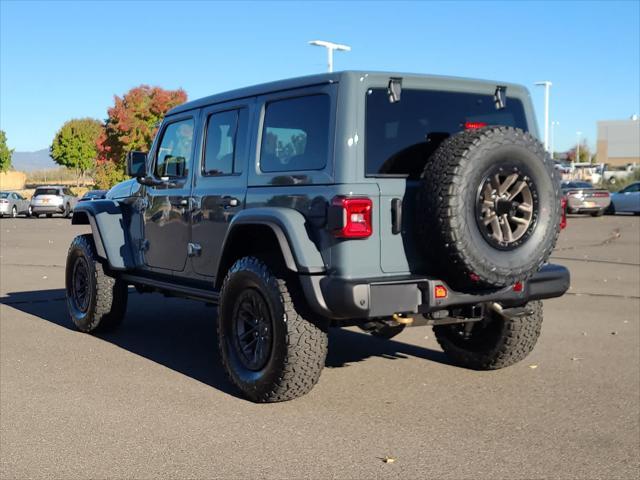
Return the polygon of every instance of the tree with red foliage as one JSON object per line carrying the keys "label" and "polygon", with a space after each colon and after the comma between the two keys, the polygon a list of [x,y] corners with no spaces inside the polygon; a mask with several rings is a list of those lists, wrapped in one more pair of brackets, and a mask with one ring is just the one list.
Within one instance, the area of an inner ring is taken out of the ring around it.
{"label": "tree with red foliage", "polygon": [[112,170],[123,172],[126,154],[133,150],[148,151],[161,121],[168,110],[187,101],[187,95],[184,90],[165,90],[159,87],[141,85],[130,90],[121,97],[114,95],[114,106],[109,108],[104,130],[98,141],[98,150],[99,170],[109,171],[110,184],[119,175],[113,175]]}

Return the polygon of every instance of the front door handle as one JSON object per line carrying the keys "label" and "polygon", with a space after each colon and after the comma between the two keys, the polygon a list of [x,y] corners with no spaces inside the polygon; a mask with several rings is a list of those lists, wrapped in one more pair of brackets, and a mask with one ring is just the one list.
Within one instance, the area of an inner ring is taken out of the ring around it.
{"label": "front door handle", "polygon": [[220,199],[219,204],[226,208],[231,207],[235,207],[239,205],[239,201],[237,198],[229,196],[225,196]]}

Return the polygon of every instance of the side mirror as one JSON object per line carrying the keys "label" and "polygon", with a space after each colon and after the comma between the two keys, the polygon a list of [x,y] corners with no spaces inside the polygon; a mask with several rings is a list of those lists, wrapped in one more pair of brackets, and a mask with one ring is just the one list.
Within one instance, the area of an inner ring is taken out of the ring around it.
{"label": "side mirror", "polygon": [[143,152],[135,151],[130,151],[127,155],[127,175],[131,177],[139,178],[147,176],[147,154]]}

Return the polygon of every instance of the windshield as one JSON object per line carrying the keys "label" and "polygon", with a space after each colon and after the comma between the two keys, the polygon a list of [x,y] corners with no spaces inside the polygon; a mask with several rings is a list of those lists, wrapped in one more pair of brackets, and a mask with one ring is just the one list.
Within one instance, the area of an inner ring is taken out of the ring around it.
{"label": "windshield", "polygon": [[59,193],[58,189],[52,188],[46,188],[42,189],[36,189],[34,196],[45,195],[58,195]]}
{"label": "windshield", "polygon": [[496,109],[493,95],[440,91],[403,89],[400,102],[390,103],[386,88],[370,89],[367,93],[366,109],[366,174],[374,176],[383,175],[399,175],[417,178],[422,171],[427,158],[440,144],[444,139],[466,128],[476,128],[486,125],[506,125],[528,130],[523,106],[520,100],[509,97],[504,108]]}

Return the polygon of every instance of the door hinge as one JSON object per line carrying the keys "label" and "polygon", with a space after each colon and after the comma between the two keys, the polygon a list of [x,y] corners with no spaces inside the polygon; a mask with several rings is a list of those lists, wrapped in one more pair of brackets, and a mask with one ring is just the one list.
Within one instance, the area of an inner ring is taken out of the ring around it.
{"label": "door hinge", "polygon": [[149,248],[149,241],[145,239],[141,239],[139,242],[139,250],[142,252],[146,252]]}
{"label": "door hinge", "polygon": [[191,257],[199,257],[201,254],[202,248],[199,244],[195,243],[188,243],[188,256]]}

